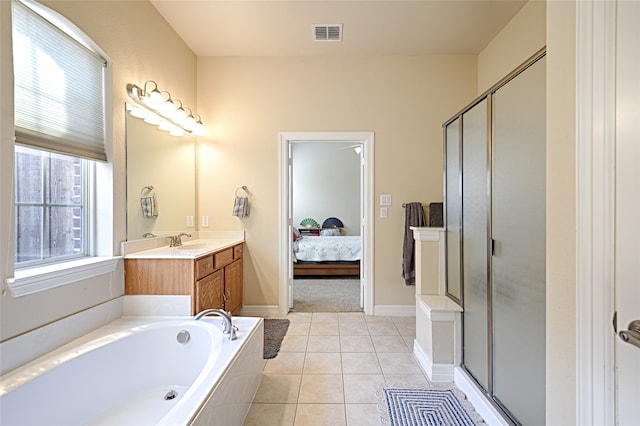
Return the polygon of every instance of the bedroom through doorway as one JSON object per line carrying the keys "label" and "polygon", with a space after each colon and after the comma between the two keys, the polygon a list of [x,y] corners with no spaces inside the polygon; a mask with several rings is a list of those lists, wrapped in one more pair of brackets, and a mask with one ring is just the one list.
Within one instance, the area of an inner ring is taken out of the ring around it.
{"label": "bedroom through doorway", "polygon": [[293,240],[292,244],[293,290],[291,312],[319,312],[362,311],[360,292],[360,266],[362,243],[361,233],[362,183],[361,169],[362,143],[349,141],[342,142],[300,141],[291,144],[291,182],[290,199],[292,211]]}
{"label": "bedroom through doorway", "polygon": [[371,252],[369,245],[370,238],[365,218],[369,216],[371,173],[367,166],[367,157],[371,156],[373,137],[371,133],[342,132],[338,133],[284,133],[280,134],[282,159],[285,167],[281,167],[281,199],[282,203],[281,218],[281,283],[280,312],[367,312],[367,306],[371,306],[372,296],[370,289],[367,254]]}

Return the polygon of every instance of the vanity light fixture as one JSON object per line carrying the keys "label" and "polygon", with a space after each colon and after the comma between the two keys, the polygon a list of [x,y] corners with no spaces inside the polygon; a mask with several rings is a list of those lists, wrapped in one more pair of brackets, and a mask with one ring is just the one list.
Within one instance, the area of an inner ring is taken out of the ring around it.
{"label": "vanity light fixture", "polygon": [[181,136],[185,135],[204,136],[204,127],[200,115],[194,113],[189,107],[185,107],[180,100],[173,99],[168,91],[160,91],[155,81],[150,80],[145,82],[142,88],[134,84],[129,83],[126,87],[130,101],[126,105],[128,110],[132,116],[144,119],[145,122],[157,126],[160,130],[167,131],[173,136]]}

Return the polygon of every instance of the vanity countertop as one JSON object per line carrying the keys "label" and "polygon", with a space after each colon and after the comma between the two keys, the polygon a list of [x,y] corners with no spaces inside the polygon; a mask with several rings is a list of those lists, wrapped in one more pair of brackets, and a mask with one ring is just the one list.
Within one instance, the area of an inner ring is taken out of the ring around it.
{"label": "vanity countertop", "polygon": [[193,259],[234,246],[243,242],[243,239],[226,238],[228,239],[221,239],[193,240],[183,243],[183,245],[178,247],[168,247],[168,246],[135,252],[126,255],[124,259]]}

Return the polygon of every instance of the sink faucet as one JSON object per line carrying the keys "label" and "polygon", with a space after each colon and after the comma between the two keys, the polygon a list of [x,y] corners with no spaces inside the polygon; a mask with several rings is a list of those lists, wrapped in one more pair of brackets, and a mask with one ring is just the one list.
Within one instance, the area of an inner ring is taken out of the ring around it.
{"label": "sink faucet", "polygon": [[191,237],[191,233],[181,233],[175,236],[170,236],[170,247],[177,247],[182,246],[182,242],[181,238],[184,236]]}
{"label": "sink faucet", "polygon": [[212,314],[216,314],[224,318],[224,325],[223,334],[229,334],[229,340],[236,340],[236,327],[232,324],[232,320],[231,313],[220,309],[207,309],[194,316],[194,320],[198,320],[208,315]]}
{"label": "sink faucet", "polygon": [[149,232],[143,234],[143,238],[153,238],[157,236],[153,233]]}

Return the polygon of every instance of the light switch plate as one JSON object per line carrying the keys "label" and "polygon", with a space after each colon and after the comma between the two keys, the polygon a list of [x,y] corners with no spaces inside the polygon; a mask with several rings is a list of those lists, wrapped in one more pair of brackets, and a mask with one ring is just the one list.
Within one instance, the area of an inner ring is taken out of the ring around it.
{"label": "light switch plate", "polygon": [[202,227],[208,227],[209,225],[209,217],[205,215],[203,215],[201,219],[201,223]]}
{"label": "light switch plate", "polygon": [[387,207],[381,207],[380,210],[380,217],[381,219],[385,219],[388,218],[388,211]]}
{"label": "light switch plate", "polygon": [[194,227],[194,216],[190,216],[190,215],[186,217],[186,226],[189,227]]}
{"label": "light switch plate", "polygon": [[385,206],[390,206],[392,203],[392,196],[389,194],[381,194],[380,197],[380,205]]}

